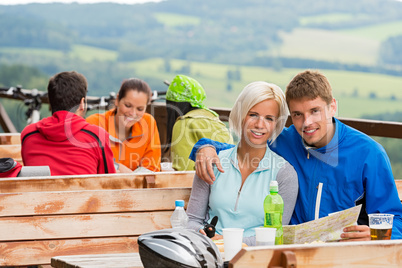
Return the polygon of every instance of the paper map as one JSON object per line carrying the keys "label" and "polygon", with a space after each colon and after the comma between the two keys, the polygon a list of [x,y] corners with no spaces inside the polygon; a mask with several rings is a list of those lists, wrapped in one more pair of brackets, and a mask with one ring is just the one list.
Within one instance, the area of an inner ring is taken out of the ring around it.
{"label": "paper map", "polygon": [[348,226],[355,225],[357,221],[361,209],[361,205],[335,213],[329,216],[301,224],[297,225],[283,225],[284,240],[284,244],[297,244],[310,243],[316,241],[320,241],[324,242],[340,240],[340,236],[343,232],[343,228]]}

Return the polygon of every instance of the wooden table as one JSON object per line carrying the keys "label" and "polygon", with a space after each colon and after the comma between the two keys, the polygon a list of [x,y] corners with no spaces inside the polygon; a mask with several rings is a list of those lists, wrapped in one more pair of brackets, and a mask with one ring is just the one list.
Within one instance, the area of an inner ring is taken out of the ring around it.
{"label": "wooden table", "polygon": [[121,253],[119,254],[107,254],[85,255],[59,256],[51,258],[51,266],[55,268],[119,268],[144,268],[140,259],[139,253]]}

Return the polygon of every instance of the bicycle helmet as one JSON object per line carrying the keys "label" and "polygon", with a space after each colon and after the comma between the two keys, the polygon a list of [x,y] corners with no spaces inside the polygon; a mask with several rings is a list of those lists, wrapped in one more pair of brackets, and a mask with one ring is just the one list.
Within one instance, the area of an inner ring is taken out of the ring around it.
{"label": "bicycle helmet", "polygon": [[192,230],[182,229],[164,229],[157,231],[151,232],[140,235],[138,239],[139,251],[140,257],[144,267],[160,268],[165,267],[169,268],[184,267],[192,268],[217,267],[221,268],[224,267],[223,260],[217,247],[211,239],[199,233]]}

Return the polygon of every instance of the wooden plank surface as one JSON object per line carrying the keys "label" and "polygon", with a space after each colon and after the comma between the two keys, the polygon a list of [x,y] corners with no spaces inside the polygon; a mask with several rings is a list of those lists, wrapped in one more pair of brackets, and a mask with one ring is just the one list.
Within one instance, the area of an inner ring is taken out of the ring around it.
{"label": "wooden plank surface", "polygon": [[7,216],[59,215],[64,214],[106,213],[119,212],[119,213],[128,212],[161,211],[174,210],[175,206],[175,200],[179,199],[183,199],[187,205],[191,192],[191,187],[185,188],[168,188],[146,189],[105,190],[66,191],[50,192],[3,193],[0,193],[0,222]]}
{"label": "wooden plank surface", "polygon": [[102,174],[82,175],[60,176],[29,177],[19,178],[6,178],[0,179],[0,193],[50,191],[81,190],[113,189],[119,189],[142,188],[144,175],[142,174],[118,174]]}
{"label": "wooden plank surface", "polygon": [[160,229],[171,228],[170,222],[170,218],[173,211],[158,211],[154,212],[123,213],[101,214],[66,215],[56,216],[8,217],[0,220],[0,241],[20,241],[25,240],[85,238],[113,236],[132,236]]}
{"label": "wooden plank surface", "polygon": [[264,247],[247,247],[242,249],[230,262],[229,267],[236,268],[245,268],[270,267],[280,265],[281,252],[286,250],[294,252],[296,256],[297,264],[297,268],[326,267],[382,267],[402,267],[402,240],[386,240],[382,241],[348,242],[338,242],[318,244],[270,246]]}
{"label": "wooden plank surface", "polygon": [[402,180],[397,180],[395,181],[399,196],[399,197],[402,202]]}
{"label": "wooden plank surface", "polygon": [[192,187],[193,179],[194,179],[195,171],[188,171],[184,172],[164,172],[164,173],[168,179],[162,177],[158,174],[156,174],[155,179],[155,188],[179,187]]}
{"label": "wooden plank surface", "polygon": [[[151,174],[115,173],[117,174],[101,174],[81,175],[59,176],[30,177],[20,178],[0,178],[0,193],[32,192],[45,191],[87,190],[108,189],[123,189],[144,188],[144,177]],[[194,171],[179,172],[162,172],[154,173],[156,187],[192,187],[192,183],[194,176]]]}
{"label": "wooden plank surface", "polygon": [[191,187],[186,188],[127,189],[119,190],[99,190],[43,192],[8,193],[0,193],[0,265],[28,265],[49,264],[52,256],[63,255],[138,252],[137,237],[141,234],[161,229],[170,228],[170,218],[174,208],[174,200],[183,198],[187,204],[191,191]]}
{"label": "wooden plank surface", "polygon": [[106,254],[129,253],[138,252],[138,246],[137,242],[138,236],[133,236],[129,237],[92,238],[88,239],[52,240],[29,241],[11,242],[0,242],[0,266],[31,265],[46,264],[50,264],[52,257],[64,255],[93,254]]}
{"label": "wooden plank surface", "polygon": [[21,145],[12,144],[10,145],[0,145],[0,158],[4,158],[7,157],[12,158],[17,161],[22,159],[21,154]]}
{"label": "wooden plank surface", "polygon": [[52,258],[51,261],[52,266],[56,268],[119,268],[134,268],[143,267],[140,257],[138,253],[129,253],[125,254],[107,254],[89,255],[67,256],[57,256]]}
{"label": "wooden plank surface", "polygon": [[5,144],[21,144],[20,135],[20,133],[0,133],[0,144],[4,145]]}

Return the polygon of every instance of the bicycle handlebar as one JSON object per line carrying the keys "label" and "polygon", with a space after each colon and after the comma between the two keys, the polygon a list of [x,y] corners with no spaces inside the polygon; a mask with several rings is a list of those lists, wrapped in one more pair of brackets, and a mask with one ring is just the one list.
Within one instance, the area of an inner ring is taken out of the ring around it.
{"label": "bicycle handlebar", "polygon": [[16,99],[25,101],[26,100],[33,99],[39,97],[41,102],[48,103],[48,101],[47,92],[40,91],[36,89],[29,90],[27,89],[22,89],[22,87],[18,85],[19,86],[6,88],[0,87],[0,96],[2,97]]}
{"label": "bicycle handlebar", "polygon": [[[10,87],[8,88],[0,87],[0,97],[15,99],[24,101],[25,105],[30,106],[30,110],[35,110],[40,109],[41,103],[49,103],[48,96],[47,92],[36,90],[38,89],[23,89],[18,85],[15,87]],[[108,109],[115,103],[113,103],[116,98],[116,94],[112,91],[107,97],[103,96],[99,97],[87,96],[87,107],[88,111],[96,109]],[[151,103],[156,100],[161,99],[160,96],[166,95],[166,91],[156,91],[156,90],[152,92]],[[164,83],[167,85],[171,84],[165,80]],[[28,111],[27,113],[32,113],[32,111]]]}

